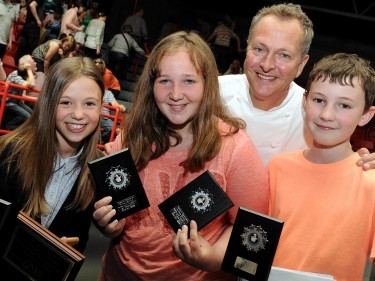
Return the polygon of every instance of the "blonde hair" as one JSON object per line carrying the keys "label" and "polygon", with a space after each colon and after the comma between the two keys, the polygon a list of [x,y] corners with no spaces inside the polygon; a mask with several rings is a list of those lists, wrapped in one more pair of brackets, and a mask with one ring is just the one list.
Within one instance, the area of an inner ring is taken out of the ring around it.
{"label": "blonde hair", "polygon": [[102,75],[105,73],[106,67],[105,61],[99,58],[95,58],[97,59],[94,59],[94,62],[95,64],[98,68]]}
{"label": "blonde hair", "polygon": [[75,36],[68,35],[67,36],[61,39],[60,47],[62,48],[62,46],[64,43],[68,43],[72,45],[71,46],[68,50],[64,51],[64,55],[66,55],[75,50],[76,50],[77,46],[77,43],[74,37]]}

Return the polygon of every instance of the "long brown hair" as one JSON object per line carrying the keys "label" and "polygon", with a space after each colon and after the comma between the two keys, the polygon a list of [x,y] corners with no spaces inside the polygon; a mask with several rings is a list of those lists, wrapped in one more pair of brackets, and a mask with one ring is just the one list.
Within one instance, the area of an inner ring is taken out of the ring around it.
{"label": "long brown hair", "polygon": [[[83,76],[87,77],[95,81],[103,94],[104,88],[101,76],[96,66],[90,58],[80,57],[73,57],[60,60],[52,66],[46,77],[44,83],[32,114],[28,120],[15,130],[0,138],[0,153],[2,153],[7,146],[11,144],[11,152],[5,161],[9,172],[15,162],[17,171],[20,176],[21,188],[27,202],[22,210],[33,216],[37,216],[43,214],[47,211],[47,204],[44,196],[47,185],[53,173],[57,150],[56,123],[55,125],[56,112],[61,96],[70,83]],[[94,185],[90,176],[86,162],[96,159],[99,155],[97,147],[100,138],[99,121],[98,126],[82,143],[83,150],[78,159],[77,165],[83,168],[81,171],[76,195],[73,202],[69,208],[85,209],[93,201],[95,194]]]}
{"label": "long brown hair", "polygon": [[[186,160],[181,165],[189,172],[196,172],[202,170],[206,162],[212,160],[219,152],[222,142],[222,135],[232,135],[245,126],[245,122],[230,116],[222,102],[219,92],[218,75],[214,56],[206,42],[195,32],[180,31],[163,38],[153,49],[147,61],[142,74],[135,90],[135,98],[131,113],[123,131],[124,147],[129,147],[138,169],[144,168],[150,160],[160,157],[171,148],[170,137],[177,139],[177,144],[181,143],[182,138],[178,133],[169,127],[167,118],[161,114],[155,102],[153,91],[154,80],[160,75],[160,62],[165,55],[172,54],[183,48],[189,55],[192,63],[197,71],[202,73],[204,80],[204,90],[203,97],[196,114],[192,120],[192,131],[194,139]],[[220,118],[232,128],[228,133],[221,132],[217,126]]]}

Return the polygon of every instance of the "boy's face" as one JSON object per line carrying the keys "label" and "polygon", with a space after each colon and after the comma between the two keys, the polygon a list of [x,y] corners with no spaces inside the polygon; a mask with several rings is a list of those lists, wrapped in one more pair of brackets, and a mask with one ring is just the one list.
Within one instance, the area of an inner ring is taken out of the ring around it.
{"label": "boy's face", "polygon": [[360,85],[358,79],[354,79],[353,83],[354,87],[346,85],[344,86],[337,83],[330,83],[327,78],[323,83],[321,80],[312,82],[309,93],[305,96],[304,107],[306,114],[305,121],[308,128],[313,136],[315,143],[324,147],[330,147],[342,144],[346,145],[357,126],[363,126],[370,120],[373,115],[373,111],[363,113],[365,104],[365,95],[364,91]]}

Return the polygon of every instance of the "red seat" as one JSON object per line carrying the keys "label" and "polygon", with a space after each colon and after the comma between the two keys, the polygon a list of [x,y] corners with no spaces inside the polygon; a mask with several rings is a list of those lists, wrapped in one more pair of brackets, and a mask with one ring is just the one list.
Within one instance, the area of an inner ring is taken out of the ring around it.
{"label": "red seat", "polygon": [[3,63],[3,67],[4,69],[6,74],[8,75],[12,72],[17,69],[15,62],[13,57],[7,54],[6,53],[2,61]]}

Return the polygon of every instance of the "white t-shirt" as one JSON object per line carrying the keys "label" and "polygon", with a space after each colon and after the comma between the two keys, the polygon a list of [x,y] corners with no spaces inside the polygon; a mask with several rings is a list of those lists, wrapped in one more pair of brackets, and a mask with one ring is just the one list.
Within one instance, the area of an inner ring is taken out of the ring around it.
{"label": "white t-shirt", "polygon": [[19,11],[17,11],[15,6],[11,3],[6,3],[1,0],[0,1],[0,44],[5,45],[7,45],[10,33],[10,30],[16,18],[17,14],[15,14]]}
{"label": "white t-shirt", "polygon": [[306,132],[304,124],[304,111],[302,105],[304,89],[294,82],[291,83],[288,95],[284,101],[278,106],[267,111],[256,109],[253,104],[249,94],[249,84],[245,74],[238,74],[236,75],[227,75],[219,76],[220,91],[223,100],[232,115],[243,119],[246,123],[246,133],[253,141],[257,149],[264,164],[267,165],[270,159],[281,152],[293,151],[306,148],[311,141],[311,135]]}

